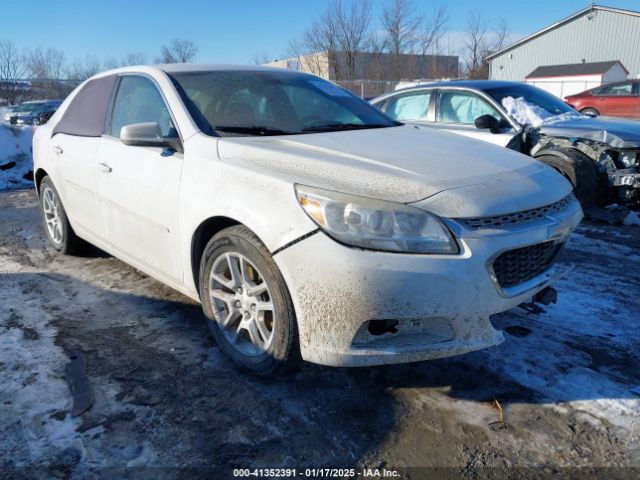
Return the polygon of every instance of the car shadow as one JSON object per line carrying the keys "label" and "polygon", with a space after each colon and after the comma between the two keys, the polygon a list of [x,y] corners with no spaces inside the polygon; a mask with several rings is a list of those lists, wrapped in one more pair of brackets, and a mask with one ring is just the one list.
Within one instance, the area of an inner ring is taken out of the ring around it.
{"label": "car shadow", "polygon": [[[68,275],[32,273],[0,274],[0,298],[6,307],[0,318],[0,339],[13,329],[23,330],[24,342],[29,342],[27,331],[39,332],[46,323],[57,329],[51,348],[62,348],[68,356],[81,351],[85,357],[87,376],[95,391],[95,401],[88,411],[76,419],[75,430],[89,456],[109,458],[107,463],[120,468],[132,460],[128,445],[140,445],[147,461],[167,466],[167,479],[174,465],[196,469],[245,468],[249,466],[352,465],[381,448],[402,421],[407,409],[403,391],[413,400],[430,395],[481,404],[497,400],[505,404],[551,404],[581,400],[638,398],[628,388],[639,381],[631,366],[638,362],[638,350],[607,338],[581,339],[558,323],[552,333],[525,316],[508,312],[493,319],[496,326],[507,331],[506,342],[495,348],[451,358],[404,365],[349,369],[303,364],[294,374],[271,380],[260,379],[239,371],[214,345],[199,307],[181,295],[159,298],[151,291],[131,293],[84,282]],[[70,418],[70,411],[36,413],[34,418],[24,422],[28,431],[30,421],[54,422]],[[70,457],[68,468],[87,468],[80,455]],[[587,380],[578,385],[562,379],[573,379],[576,371]],[[60,459],[44,459],[38,462],[57,469]],[[50,372],[61,372],[64,365],[44,365]],[[46,381],[47,375],[40,375],[34,382]],[[23,371],[25,379],[36,372]]]}

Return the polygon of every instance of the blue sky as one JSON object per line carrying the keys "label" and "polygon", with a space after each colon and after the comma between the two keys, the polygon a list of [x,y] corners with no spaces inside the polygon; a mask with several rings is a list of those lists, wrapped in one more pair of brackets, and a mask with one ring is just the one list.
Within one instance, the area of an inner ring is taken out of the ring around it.
{"label": "blue sky", "polygon": [[[91,53],[101,59],[124,56],[128,51],[141,51],[148,55],[150,60],[158,53],[161,45],[176,37],[192,39],[199,47],[197,62],[218,63],[252,63],[255,52],[265,52],[272,58],[282,58],[291,39],[299,36],[305,28],[328,5],[328,0],[219,0],[215,1],[181,0],[177,1],[147,0],[109,0],[105,2],[94,2],[87,0],[64,0],[57,2],[46,0],[11,1],[3,5],[0,27],[0,40],[13,40],[20,48],[51,47],[64,51],[69,62]],[[585,0],[492,0],[483,2],[475,0],[414,0],[419,9],[427,13],[442,2],[447,4],[450,20],[448,24],[452,40],[460,36],[456,32],[464,31],[467,12],[481,8],[489,22],[504,18],[512,33],[511,39],[516,39],[533,32],[587,6]],[[640,0],[617,0],[606,4],[614,7],[640,10]],[[373,0],[375,17],[379,14],[385,0]]]}

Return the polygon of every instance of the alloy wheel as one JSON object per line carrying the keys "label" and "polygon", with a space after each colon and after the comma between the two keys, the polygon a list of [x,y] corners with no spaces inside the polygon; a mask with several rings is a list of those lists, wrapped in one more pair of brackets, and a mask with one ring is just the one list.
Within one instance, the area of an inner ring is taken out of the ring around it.
{"label": "alloy wheel", "polygon": [[262,274],[248,258],[238,252],[226,252],[216,258],[212,266],[209,278],[209,291],[215,318],[225,336],[231,345],[242,353],[251,356],[257,356],[263,354],[270,346],[274,336],[274,322],[276,321],[272,299],[268,286]]}
{"label": "alloy wheel", "polygon": [[46,224],[49,235],[53,242],[59,245],[63,240],[63,230],[62,221],[59,209],[60,207],[60,203],[56,194],[51,188],[45,187],[43,194],[43,210]]}

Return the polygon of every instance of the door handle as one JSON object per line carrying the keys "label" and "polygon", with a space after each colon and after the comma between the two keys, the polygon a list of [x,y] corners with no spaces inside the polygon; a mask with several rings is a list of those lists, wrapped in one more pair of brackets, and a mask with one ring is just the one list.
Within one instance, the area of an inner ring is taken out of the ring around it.
{"label": "door handle", "polygon": [[63,149],[59,146],[55,146],[54,145],[53,150],[56,155],[59,155],[63,153]]}
{"label": "door handle", "polygon": [[112,170],[112,168],[108,165],[104,163],[100,162],[98,164],[100,168],[100,171],[104,173],[110,173]]}

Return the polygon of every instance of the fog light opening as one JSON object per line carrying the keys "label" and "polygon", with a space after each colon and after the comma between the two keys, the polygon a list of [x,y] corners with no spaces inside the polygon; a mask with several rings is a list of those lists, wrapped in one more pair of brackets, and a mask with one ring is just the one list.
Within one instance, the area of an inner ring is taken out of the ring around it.
{"label": "fog light opening", "polygon": [[398,320],[391,320],[370,320],[367,327],[370,334],[375,336],[382,335],[389,333],[397,333],[398,329],[395,327],[399,324]]}

